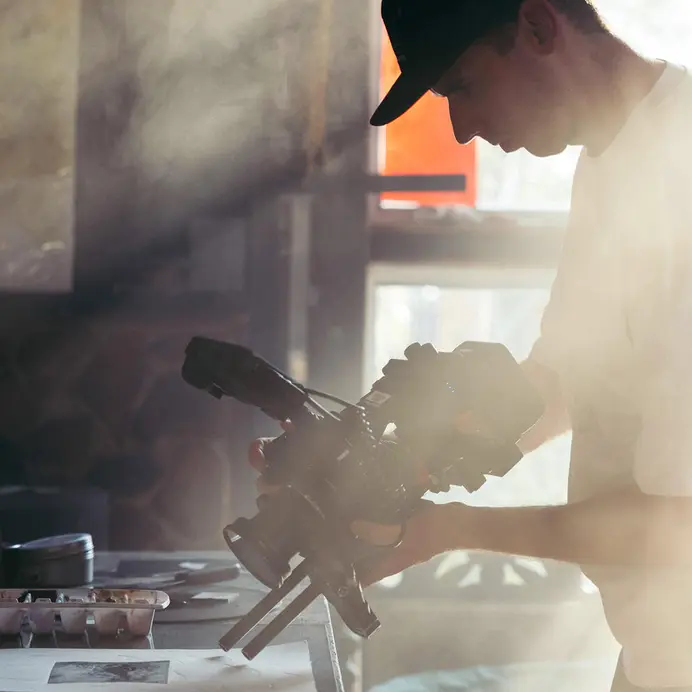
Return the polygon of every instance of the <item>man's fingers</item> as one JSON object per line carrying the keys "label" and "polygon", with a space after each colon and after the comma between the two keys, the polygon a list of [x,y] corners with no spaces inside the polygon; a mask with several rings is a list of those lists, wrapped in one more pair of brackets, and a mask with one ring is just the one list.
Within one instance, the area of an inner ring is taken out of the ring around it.
{"label": "man's fingers", "polygon": [[281,486],[271,485],[264,480],[262,476],[257,479],[256,484],[257,494],[260,495],[272,494],[280,490]]}
{"label": "man's fingers", "polygon": [[351,524],[350,528],[355,537],[375,546],[381,546],[385,547],[394,545],[400,541],[403,529],[401,525],[383,525],[365,521],[357,520]]}
{"label": "man's fingers", "polygon": [[[265,444],[273,438],[258,438],[251,443],[248,457],[251,465],[261,474],[264,472],[265,468],[265,460],[263,452]],[[269,485],[262,475],[260,475],[256,481],[256,487],[258,495],[269,494],[276,492],[278,486]]]}
{"label": "man's fingers", "polygon": [[[248,459],[251,466],[261,474],[265,472],[266,462],[264,453],[266,445],[276,438],[263,437],[253,440],[249,447],[248,454]],[[261,475],[256,482],[258,494],[270,494],[277,491],[277,486],[268,485]],[[287,432],[293,430],[293,424],[288,420],[281,423],[283,430]]]}
{"label": "man's fingers", "polygon": [[363,587],[367,587],[384,579],[400,573],[412,565],[406,551],[399,548],[394,548],[385,555],[379,560],[362,567],[357,570],[357,576]]}
{"label": "man's fingers", "polygon": [[[367,587],[377,583],[384,579],[399,573],[396,569],[393,570],[380,567],[381,568],[375,568],[368,571],[364,574],[359,576],[359,581],[363,587]],[[403,571],[403,569],[399,571]]]}
{"label": "man's fingers", "polygon": [[263,454],[264,446],[268,438],[257,438],[251,443],[248,452],[248,459],[251,466],[261,473],[264,469],[265,463],[264,452]]}
{"label": "man's fingers", "polygon": [[[262,437],[254,440],[250,445],[248,453],[248,458],[251,466],[261,473],[264,469],[265,465],[264,449],[266,444],[276,438]],[[290,420],[281,422],[282,429],[286,432],[293,431],[294,427]]]}

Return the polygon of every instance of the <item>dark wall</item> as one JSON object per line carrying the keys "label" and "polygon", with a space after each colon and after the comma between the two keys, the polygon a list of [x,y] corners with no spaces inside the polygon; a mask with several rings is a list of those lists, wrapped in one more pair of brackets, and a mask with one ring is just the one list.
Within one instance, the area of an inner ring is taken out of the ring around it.
{"label": "dark wall", "polygon": [[249,344],[282,366],[287,317],[283,281],[287,269],[280,195],[299,179],[305,166],[304,136],[308,96],[303,31],[314,30],[314,3],[230,3],[225,0],[86,0],[82,3],[75,138],[74,251],[74,292],[63,295],[7,295],[2,297],[0,422],[1,482],[73,487],[87,485],[105,488],[109,495],[110,548],[222,548],[221,527],[252,506],[251,476],[245,461],[245,447],[257,430],[269,430],[253,411],[231,401],[219,402],[185,385],[179,375],[185,345],[195,333]]}

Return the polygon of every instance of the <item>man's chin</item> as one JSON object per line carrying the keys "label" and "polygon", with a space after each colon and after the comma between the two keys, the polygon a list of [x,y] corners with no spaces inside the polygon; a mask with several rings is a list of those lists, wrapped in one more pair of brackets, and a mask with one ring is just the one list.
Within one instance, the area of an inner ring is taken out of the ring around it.
{"label": "man's chin", "polygon": [[563,143],[559,144],[552,142],[542,142],[540,143],[533,143],[530,145],[524,147],[529,153],[538,158],[545,158],[555,156],[561,154],[568,147]]}
{"label": "man's chin", "polygon": [[521,143],[516,141],[506,140],[501,140],[497,145],[503,152],[509,154],[524,149],[535,157],[541,158],[545,158],[557,155],[563,152],[568,146],[563,143],[558,144],[554,142],[542,141],[526,143]]}

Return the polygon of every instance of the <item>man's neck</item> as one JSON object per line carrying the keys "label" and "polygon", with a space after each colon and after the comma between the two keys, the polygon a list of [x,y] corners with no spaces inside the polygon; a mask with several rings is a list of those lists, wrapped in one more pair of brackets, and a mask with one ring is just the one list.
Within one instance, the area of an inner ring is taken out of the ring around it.
{"label": "man's neck", "polygon": [[583,101],[587,122],[580,139],[590,157],[598,157],[608,148],[626,123],[631,114],[653,88],[665,68],[665,62],[647,60],[616,38],[610,36],[593,45],[589,62],[581,77],[586,83]]}

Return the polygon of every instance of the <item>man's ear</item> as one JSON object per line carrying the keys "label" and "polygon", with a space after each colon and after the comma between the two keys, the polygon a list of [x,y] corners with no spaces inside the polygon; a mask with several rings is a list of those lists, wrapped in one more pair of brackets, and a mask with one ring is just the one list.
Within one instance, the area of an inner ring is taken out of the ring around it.
{"label": "man's ear", "polygon": [[549,0],[525,0],[520,7],[518,21],[518,36],[525,44],[541,55],[547,55],[554,52],[560,28],[557,12]]}

